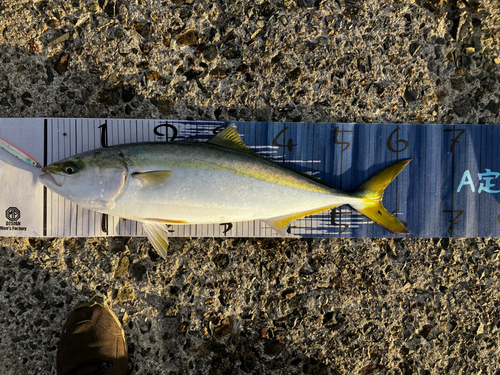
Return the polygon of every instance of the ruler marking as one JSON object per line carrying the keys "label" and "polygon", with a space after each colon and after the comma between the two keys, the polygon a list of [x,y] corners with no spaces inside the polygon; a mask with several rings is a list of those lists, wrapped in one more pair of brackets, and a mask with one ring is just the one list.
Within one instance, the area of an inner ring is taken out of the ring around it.
{"label": "ruler marking", "polygon": [[[370,139],[371,141],[372,137],[371,127],[368,127],[368,137],[367,142],[364,143],[368,145],[368,152],[365,157],[365,160],[370,157],[371,153],[371,144]],[[364,232],[366,237],[370,236],[369,235],[369,226],[367,225],[364,226]],[[369,170],[368,162],[367,165],[366,169],[364,173],[363,184],[366,180],[367,171]],[[360,126],[357,123],[358,133],[359,133]]]}
{"label": "ruler marking", "polygon": [[[424,147],[427,147],[427,127],[423,127],[424,133]],[[424,183],[423,190],[424,192],[423,197],[427,197],[427,185],[428,184]],[[424,167],[423,171],[427,171],[427,158],[424,158]],[[425,233],[427,229],[426,225],[426,222],[424,221],[423,225],[422,226]],[[416,212],[412,212],[412,222],[414,222]],[[425,173],[423,180],[420,172],[419,177],[419,181],[425,180]],[[415,189],[413,189],[414,194],[415,193]],[[407,217],[409,213],[410,212],[408,212],[407,213]],[[408,205],[407,206],[407,211],[408,211]],[[420,158],[419,160],[419,165],[420,163]],[[415,211],[417,210],[413,210],[411,211]],[[420,198],[419,201],[421,200]]]}
{"label": "ruler marking", "polygon": [[[482,227],[481,222],[481,197],[479,194],[478,199],[478,207],[477,214],[478,218],[477,222],[480,224],[477,227],[477,235],[479,238],[480,234],[480,228]],[[485,164],[483,161],[483,151],[480,146],[479,166],[478,170],[480,174],[483,169],[483,167]],[[479,129],[480,135],[480,143],[478,144],[482,145],[483,143],[483,133],[482,128]]]}
{"label": "ruler marking", "polygon": [[[398,203],[399,197],[398,192],[399,194],[398,184],[399,186],[399,180],[397,176],[396,179],[395,183],[396,197],[395,201],[396,211],[397,214],[398,210]],[[397,129],[397,136],[396,134],[397,140],[397,144],[399,144],[399,131],[400,127],[399,126],[395,129]],[[399,161],[399,152],[397,152],[396,155],[396,161]]]}
{"label": "ruler marking", "polygon": [[[43,225],[43,236],[46,237],[47,235],[47,187],[43,185],[43,217],[42,221]],[[43,135],[44,139],[43,158],[43,166],[46,168],[48,159],[47,161],[48,146],[47,142],[48,134],[48,121],[45,117],[44,122]]]}
{"label": "ruler marking", "polygon": [[[452,154],[452,172],[451,193],[451,219],[452,221],[448,231],[451,236],[453,236],[454,225],[453,221],[455,219],[453,218],[454,212],[454,199],[455,173],[455,149],[454,147]],[[453,126],[453,129],[455,129],[455,126]]]}

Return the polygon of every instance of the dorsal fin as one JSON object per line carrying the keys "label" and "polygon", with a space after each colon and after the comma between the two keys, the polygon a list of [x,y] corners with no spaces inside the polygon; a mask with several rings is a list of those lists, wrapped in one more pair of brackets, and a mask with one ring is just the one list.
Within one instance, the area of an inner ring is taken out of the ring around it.
{"label": "dorsal fin", "polygon": [[249,148],[245,144],[239,135],[238,131],[235,125],[231,124],[225,128],[206,143],[208,143],[245,153],[262,159],[268,162],[302,175],[307,178],[326,187],[331,188],[331,186],[325,182],[315,177],[302,172],[267,158],[258,154],[254,152]]}
{"label": "dorsal fin", "polygon": [[211,144],[245,153],[255,155],[245,144],[242,140],[235,125],[229,125],[208,141],[206,142]]}

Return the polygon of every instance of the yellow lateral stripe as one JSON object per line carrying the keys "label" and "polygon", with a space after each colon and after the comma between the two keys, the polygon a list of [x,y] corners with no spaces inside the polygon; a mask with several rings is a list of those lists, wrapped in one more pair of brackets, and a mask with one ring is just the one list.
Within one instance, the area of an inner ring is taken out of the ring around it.
{"label": "yellow lateral stripe", "polygon": [[[240,150],[235,146],[231,148],[220,146],[216,141],[207,143],[174,143],[168,146],[177,150],[167,160],[159,150],[167,144],[149,144],[141,149],[133,150],[133,158],[130,162],[136,170],[145,168],[150,165],[159,165],[167,169],[197,169],[207,171],[230,171],[241,176],[253,178],[273,184],[301,189],[318,193],[332,193],[332,188],[320,180],[316,181],[313,177],[291,169],[256,154],[245,146],[242,141]],[[220,151],[229,153],[221,157]],[[142,158],[146,154],[152,154],[147,158]]]}

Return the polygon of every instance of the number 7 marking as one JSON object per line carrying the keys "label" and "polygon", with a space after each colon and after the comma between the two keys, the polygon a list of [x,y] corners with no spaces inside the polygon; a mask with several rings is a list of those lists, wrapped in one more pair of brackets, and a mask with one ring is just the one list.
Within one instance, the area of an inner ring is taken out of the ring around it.
{"label": "number 7 marking", "polygon": [[[464,212],[464,210],[444,210],[441,212],[446,213],[452,213],[452,218],[453,219],[449,220],[450,224],[448,228],[448,232],[452,237],[453,235],[453,230],[455,223],[456,225],[459,218]],[[456,212],[457,214],[454,218],[453,216]]]}
{"label": "number 7 marking", "polygon": [[[466,129],[445,129],[444,132],[453,132],[453,137],[451,140],[452,143],[450,147],[450,152],[454,153],[455,149],[455,145],[459,143],[459,138],[465,133]],[[455,133],[458,132],[458,135],[455,136]]]}

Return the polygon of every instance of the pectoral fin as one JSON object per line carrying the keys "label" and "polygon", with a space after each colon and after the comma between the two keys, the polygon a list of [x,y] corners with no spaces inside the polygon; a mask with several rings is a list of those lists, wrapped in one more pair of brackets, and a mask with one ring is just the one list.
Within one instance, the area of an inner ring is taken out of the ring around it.
{"label": "pectoral fin", "polygon": [[168,243],[169,245],[168,236],[168,230],[166,225],[161,224],[151,221],[142,221],[143,228],[149,240],[157,252],[166,260],[167,255]]}
{"label": "pectoral fin", "polygon": [[286,230],[290,222],[299,218],[315,214],[337,206],[327,206],[321,208],[292,214],[290,215],[283,216],[262,220],[263,221],[282,236],[284,237],[288,235]]}
{"label": "pectoral fin", "polygon": [[141,181],[144,187],[149,188],[163,186],[172,175],[172,170],[158,170],[160,171],[136,172],[132,173],[132,177],[136,178]]}

